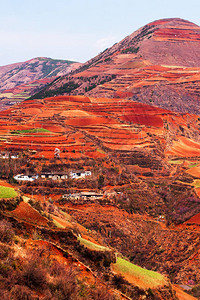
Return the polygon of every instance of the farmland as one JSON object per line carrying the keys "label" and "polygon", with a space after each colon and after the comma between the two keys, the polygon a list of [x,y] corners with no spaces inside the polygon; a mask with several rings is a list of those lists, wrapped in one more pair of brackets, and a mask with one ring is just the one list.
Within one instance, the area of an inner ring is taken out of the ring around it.
{"label": "farmland", "polygon": [[0,198],[13,198],[17,196],[18,195],[17,193],[13,188],[4,186],[0,186]]}

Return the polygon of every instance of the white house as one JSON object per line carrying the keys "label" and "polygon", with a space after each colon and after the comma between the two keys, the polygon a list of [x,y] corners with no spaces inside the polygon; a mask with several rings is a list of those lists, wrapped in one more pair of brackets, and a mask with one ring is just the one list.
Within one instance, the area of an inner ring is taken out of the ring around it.
{"label": "white house", "polygon": [[68,178],[67,174],[55,173],[42,173],[41,176],[41,178],[45,179],[48,178],[46,179],[59,180],[66,179]]}
{"label": "white house", "polygon": [[74,172],[70,172],[70,176],[72,179],[76,179],[85,178],[87,176],[91,176],[91,171],[72,171]]}
{"label": "white house", "polygon": [[19,174],[15,176],[14,175],[14,179],[18,181],[31,181],[31,182],[38,178],[38,175],[32,175],[34,176],[29,175]]}

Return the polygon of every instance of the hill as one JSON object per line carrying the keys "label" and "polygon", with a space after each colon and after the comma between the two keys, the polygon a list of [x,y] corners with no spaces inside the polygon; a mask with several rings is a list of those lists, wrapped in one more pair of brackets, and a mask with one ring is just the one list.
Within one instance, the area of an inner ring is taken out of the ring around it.
{"label": "hill", "polygon": [[[100,238],[100,245],[114,248],[129,259],[133,263],[154,271],[158,271],[168,276],[173,283],[187,285],[191,283],[190,288],[198,286],[200,276],[199,267],[199,230],[198,215],[200,211],[199,188],[200,147],[199,134],[199,116],[173,112],[145,104],[138,103],[131,100],[115,98],[94,98],[83,96],[59,96],[50,98],[34,100],[28,100],[5,111],[0,112],[0,123],[1,177],[12,182],[14,175],[21,174],[32,176],[38,174],[38,179],[31,181],[23,181],[16,183],[26,197],[38,199],[42,203],[48,200],[68,214],[82,226],[87,228]],[[54,224],[60,228],[67,226],[71,227],[68,219],[63,221],[60,215],[52,216]],[[18,218],[20,211],[27,208],[21,205],[13,214]],[[86,172],[90,171],[89,176],[77,175]],[[78,177],[72,177],[73,171]],[[27,222],[31,219],[27,213]]]}
{"label": "hill", "polygon": [[8,65],[0,67],[0,108],[3,109],[7,108],[9,106],[24,100],[41,89],[49,83],[51,82],[58,76],[64,75],[70,72],[81,64],[71,61],[65,60],[59,60],[48,58],[43,57],[39,57],[27,61]]}
{"label": "hill", "polygon": [[38,98],[56,95],[78,95],[82,94],[95,97],[113,97],[126,98],[176,111],[199,114],[200,109],[199,104],[199,97],[200,79],[199,75],[200,67],[200,27],[188,21],[176,18],[155,21],[146,25],[92,59],[87,62],[68,76],[64,76],[54,81],[54,83],[47,87],[40,93],[32,98]]}
{"label": "hill", "polygon": [[[156,272],[146,270],[131,263],[124,259],[114,248],[101,246],[99,240],[95,234],[89,231],[74,220],[70,216],[66,211],[47,201],[42,203],[26,197],[26,201],[23,201],[19,194],[18,198],[8,200],[2,205],[3,199],[0,200],[0,231],[1,235],[0,240],[1,249],[0,256],[1,260],[0,265],[0,273],[1,281],[0,294],[2,299],[9,297],[13,299],[25,299],[23,298],[36,299],[50,298],[61,299],[102,299],[106,300],[129,299],[150,299],[177,300],[176,294],[169,280],[164,276]],[[58,222],[54,223],[55,218],[63,224],[61,229]]]}

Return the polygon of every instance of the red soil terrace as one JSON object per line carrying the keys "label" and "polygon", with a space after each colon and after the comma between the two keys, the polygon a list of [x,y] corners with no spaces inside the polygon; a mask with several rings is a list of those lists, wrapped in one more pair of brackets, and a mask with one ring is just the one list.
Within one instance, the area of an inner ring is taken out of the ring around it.
{"label": "red soil terrace", "polygon": [[[126,150],[131,151],[138,148],[150,149],[155,147],[155,139],[161,143],[166,149],[166,155],[185,156],[200,156],[200,144],[194,140],[180,136],[167,147],[165,137],[169,132],[173,135],[173,131],[176,136],[180,126],[184,127],[188,132],[190,125],[190,132],[198,130],[198,116],[173,113],[163,109],[123,99],[90,98],[82,96],[59,96],[40,100],[30,100],[15,106],[11,109],[0,112],[0,150],[5,151],[10,150],[15,151],[27,149],[38,151],[35,155],[37,157],[53,158],[55,148],[59,148],[62,152],[61,157],[76,157],[87,156],[95,158],[105,156],[102,146],[115,150]],[[48,129],[48,132],[41,132],[41,128]],[[27,130],[27,132],[16,132],[20,130]]]}
{"label": "red soil terrace", "polygon": [[39,214],[40,213],[27,203],[21,201],[17,208],[13,211],[11,211],[11,215],[19,219],[25,220],[27,222],[35,223],[39,226],[47,226],[48,221],[49,220]]}

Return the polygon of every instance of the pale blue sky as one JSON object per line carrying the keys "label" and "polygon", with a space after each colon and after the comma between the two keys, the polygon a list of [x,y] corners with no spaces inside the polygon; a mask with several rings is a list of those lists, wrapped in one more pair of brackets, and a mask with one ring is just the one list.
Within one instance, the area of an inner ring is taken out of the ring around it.
{"label": "pale blue sky", "polygon": [[70,59],[82,62],[86,61],[105,49],[111,46],[142,26],[155,20],[163,18],[179,17],[190,21],[200,25],[200,0],[194,0],[132,0],[52,0],[0,0],[0,65],[5,65],[11,63],[28,60],[34,57],[43,56],[62,59]]}

